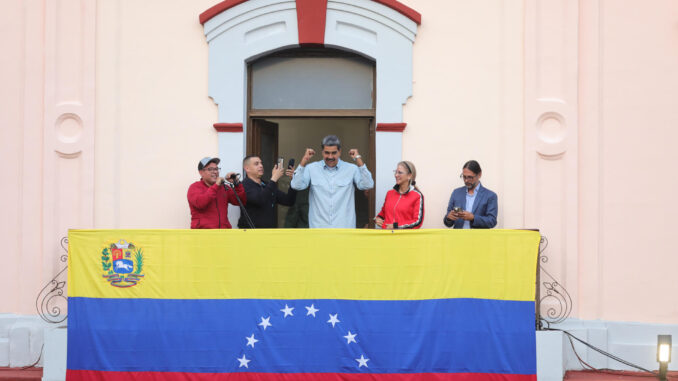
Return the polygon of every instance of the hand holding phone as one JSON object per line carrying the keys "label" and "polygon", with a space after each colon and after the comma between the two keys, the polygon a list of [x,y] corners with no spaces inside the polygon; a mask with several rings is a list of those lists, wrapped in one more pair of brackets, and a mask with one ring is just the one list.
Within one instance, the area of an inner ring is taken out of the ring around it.
{"label": "hand holding phone", "polygon": [[277,161],[272,170],[271,179],[271,181],[276,182],[285,174],[285,170],[283,166],[283,161],[285,160],[281,157],[279,157]]}

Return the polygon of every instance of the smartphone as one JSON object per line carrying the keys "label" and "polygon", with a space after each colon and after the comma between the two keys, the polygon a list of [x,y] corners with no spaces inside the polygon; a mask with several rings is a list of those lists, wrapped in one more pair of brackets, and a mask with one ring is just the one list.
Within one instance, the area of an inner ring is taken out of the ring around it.
{"label": "smartphone", "polygon": [[453,210],[456,213],[461,213],[463,211],[461,207],[454,207]]}
{"label": "smartphone", "polygon": [[284,164],[284,158],[282,157],[278,157],[277,164],[279,168],[282,168]]}

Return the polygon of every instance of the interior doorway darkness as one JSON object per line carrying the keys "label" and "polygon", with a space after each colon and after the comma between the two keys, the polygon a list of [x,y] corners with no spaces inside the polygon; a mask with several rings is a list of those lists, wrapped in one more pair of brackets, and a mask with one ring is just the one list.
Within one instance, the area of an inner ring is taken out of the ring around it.
{"label": "interior doorway darkness", "polygon": [[[287,118],[251,118],[250,125],[252,130],[248,142],[248,154],[260,155],[265,168],[264,179],[270,178],[272,168],[278,157],[283,157],[286,165],[291,158],[295,158],[295,168],[307,148],[312,148],[317,152],[312,161],[322,160],[320,144],[324,136],[332,134],[337,135],[342,143],[342,160],[352,162],[347,153],[352,148],[357,148],[374,177],[375,156],[374,151],[374,118]],[[308,199],[308,191],[299,192],[295,207],[277,206],[278,227],[297,228],[307,227]],[[360,191],[355,189],[356,224],[358,228],[373,227],[374,207],[374,191]],[[278,188],[285,193],[289,188],[290,178],[284,177],[278,181]]]}
{"label": "interior doorway darkness", "polygon": [[[320,142],[325,135],[336,134],[342,142],[342,160],[349,161],[348,152],[351,148],[357,148],[376,181],[375,163],[376,69],[374,61],[354,53],[330,48],[296,48],[273,53],[248,63],[246,148],[248,153],[261,156],[265,169],[265,178],[270,178],[271,169],[278,156],[285,157],[285,164],[292,157],[298,163],[307,147],[317,150],[313,161],[321,159]],[[364,192],[355,190],[357,227],[372,227],[375,207],[375,190]],[[302,209],[306,194],[300,194],[298,200],[299,210],[290,212],[286,207],[278,206],[278,227],[307,227],[307,210]],[[288,190],[290,178],[283,178],[278,184],[280,189]],[[292,215],[302,216],[295,221]]]}

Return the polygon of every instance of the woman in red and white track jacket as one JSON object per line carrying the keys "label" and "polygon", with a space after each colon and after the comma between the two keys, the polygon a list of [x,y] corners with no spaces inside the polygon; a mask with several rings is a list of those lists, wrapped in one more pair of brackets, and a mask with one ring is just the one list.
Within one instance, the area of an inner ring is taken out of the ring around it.
{"label": "woman in red and white track jacket", "polygon": [[393,189],[388,191],[382,208],[380,212],[375,218],[375,224],[383,229],[416,229],[420,228],[423,222],[424,214],[424,199],[423,195],[416,186],[416,170],[413,164],[408,161],[403,161],[398,164],[395,174],[396,184]]}

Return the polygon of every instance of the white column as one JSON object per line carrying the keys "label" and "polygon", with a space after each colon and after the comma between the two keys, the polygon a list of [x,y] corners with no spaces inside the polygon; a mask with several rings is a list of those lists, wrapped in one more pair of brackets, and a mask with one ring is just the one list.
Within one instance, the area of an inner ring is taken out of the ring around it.
{"label": "white column", "polygon": [[[242,125],[239,130],[233,127],[232,131],[218,131],[218,144],[219,150],[218,154],[221,161],[219,166],[222,168],[222,176],[229,172],[235,172],[241,174],[241,179],[243,178],[242,169],[242,160],[245,154],[243,147],[244,134],[242,130]],[[240,216],[240,210],[239,206],[229,205],[228,217],[231,224],[234,228],[237,227],[237,223]]]}

